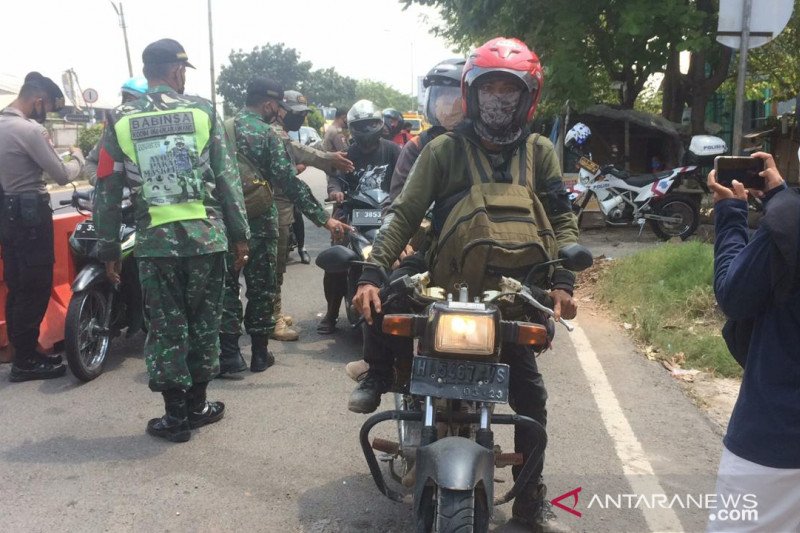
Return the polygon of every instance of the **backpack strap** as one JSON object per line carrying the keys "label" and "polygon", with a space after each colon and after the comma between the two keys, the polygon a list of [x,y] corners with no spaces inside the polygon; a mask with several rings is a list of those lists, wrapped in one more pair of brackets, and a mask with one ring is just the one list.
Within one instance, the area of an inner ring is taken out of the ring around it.
{"label": "backpack strap", "polygon": [[521,145],[516,155],[518,158],[518,172],[517,181],[518,185],[526,187],[533,194],[535,191],[535,186],[536,144],[539,134],[529,135],[525,143]]}
{"label": "backpack strap", "polygon": [[467,163],[466,167],[472,185],[479,185],[483,183],[489,183],[493,181],[491,177],[492,175],[491,166],[486,158],[474,143],[462,137],[461,140]]}

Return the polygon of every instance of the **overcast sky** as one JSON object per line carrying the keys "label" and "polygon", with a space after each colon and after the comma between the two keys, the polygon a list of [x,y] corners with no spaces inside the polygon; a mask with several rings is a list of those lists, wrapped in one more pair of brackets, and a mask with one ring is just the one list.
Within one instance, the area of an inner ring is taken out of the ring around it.
{"label": "overcast sky", "polygon": [[[339,73],[358,79],[367,78],[385,82],[406,93],[411,91],[413,77],[420,76],[441,59],[456,55],[444,40],[433,36],[429,31],[437,17],[436,11],[415,6],[404,11],[398,0],[212,0],[216,74],[233,49],[249,50],[262,44],[282,42],[298,50],[303,60],[311,61],[314,68],[335,67]],[[101,102],[115,103],[119,97],[119,87],[128,77],[122,32],[109,0],[29,0],[4,2],[2,17],[4,22],[0,37],[0,84],[19,83],[28,71],[38,70],[60,84],[63,70],[74,67],[83,89],[90,87],[98,91]],[[148,43],[164,37],[174,38],[182,43],[197,71],[188,71],[187,92],[210,98],[210,85],[207,0],[123,0],[134,75],[141,74],[141,51]]]}

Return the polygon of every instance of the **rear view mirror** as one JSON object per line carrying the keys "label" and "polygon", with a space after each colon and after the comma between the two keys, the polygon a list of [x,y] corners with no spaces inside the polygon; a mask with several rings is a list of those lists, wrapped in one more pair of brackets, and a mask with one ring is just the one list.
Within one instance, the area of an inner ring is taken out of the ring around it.
{"label": "rear view mirror", "polygon": [[559,257],[562,261],[561,266],[572,271],[582,271],[592,266],[593,262],[593,258],[591,252],[584,246],[577,244],[571,244],[559,250]]}
{"label": "rear view mirror", "polygon": [[356,252],[348,248],[341,245],[335,245],[319,253],[314,263],[327,272],[347,272],[351,262],[361,260]]}

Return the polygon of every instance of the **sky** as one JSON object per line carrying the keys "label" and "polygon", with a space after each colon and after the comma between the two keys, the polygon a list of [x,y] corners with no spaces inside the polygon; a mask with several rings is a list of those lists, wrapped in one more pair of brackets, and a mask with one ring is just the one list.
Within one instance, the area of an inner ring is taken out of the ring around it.
{"label": "sky", "polygon": [[[444,39],[433,36],[429,29],[439,20],[436,10],[414,6],[404,11],[399,0],[212,0],[215,69],[217,76],[232,49],[248,51],[263,44],[281,42],[299,51],[302,60],[312,61],[312,69],[334,67],[341,74],[358,79],[368,78],[386,83],[405,93],[416,92],[416,79],[441,60],[457,55]],[[4,24],[0,36],[0,85],[19,85],[27,72],[36,69],[61,85],[62,71],[72,68],[76,71],[81,87],[97,89],[101,103],[118,104],[120,86],[128,77],[122,31],[110,0],[29,0],[25,2],[6,2],[3,9]],[[141,52],[148,43],[168,36],[181,42],[197,71],[188,70],[186,92],[210,98],[211,92],[207,0],[122,0],[128,33],[134,75],[141,75]]]}

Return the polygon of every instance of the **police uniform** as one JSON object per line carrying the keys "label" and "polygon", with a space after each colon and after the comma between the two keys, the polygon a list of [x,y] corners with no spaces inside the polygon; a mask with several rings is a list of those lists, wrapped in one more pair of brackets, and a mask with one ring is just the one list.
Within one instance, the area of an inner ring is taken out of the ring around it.
{"label": "police uniform", "polygon": [[[52,211],[49,196],[43,176],[44,171],[61,186],[78,177],[82,167],[82,161],[77,159],[64,163],[56,153],[47,131],[41,124],[26,118],[22,112],[12,106],[0,111],[0,185],[2,189],[2,204],[0,208],[0,240],[4,265],[4,279],[8,289],[6,304],[6,317],[9,340],[15,350],[14,364],[11,376],[12,381],[21,381],[26,371],[33,371],[37,364],[42,365],[42,356],[36,350],[40,325],[47,308],[52,288],[54,259]],[[62,364],[59,375],[63,375],[65,368]]]}

